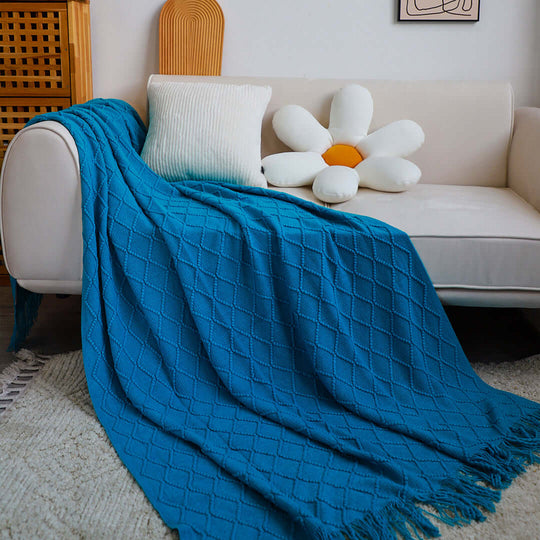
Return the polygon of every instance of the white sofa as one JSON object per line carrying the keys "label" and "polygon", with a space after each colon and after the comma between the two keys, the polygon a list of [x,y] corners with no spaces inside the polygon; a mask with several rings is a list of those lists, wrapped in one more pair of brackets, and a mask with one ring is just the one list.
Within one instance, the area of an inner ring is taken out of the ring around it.
{"label": "white sofa", "polygon": [[[407,232],[416,246],[443,303],[459,305],[539,308],[540,304],[540,109],[528,108],[514,109],[512,89],[508,84],[495,82],[355,81],[366,86],[373,94],[375,109],[371,130],[398,119],[407,118],[417,121],[426,133],[425,145],[411,158],[423,171],[421,182],[408,192],[393,194],[362,189],[351,201],[331,206],[337,210],[366,215],[385,221]],[[46,122],[23,129],[13,140],[6,153],[1,180],[1,224],[4,255],[9,272],[26,289],[46,293],[81,293],[82,262],[80,182],[77,149],[69,131],[55,122]],[[217,82],[267,84],[273,88],[272,98],[263,122],[262,156],[287,150],[274,135],[270,118],[280,106],[291,103],[301,104],[327,126],[331,98],[335,91],[353,81],[263,78],[220,78],[211,78]],[[308,187],[282,190],[320,204]],[[197,77],[153,76],[162,79],[197,80]]]}

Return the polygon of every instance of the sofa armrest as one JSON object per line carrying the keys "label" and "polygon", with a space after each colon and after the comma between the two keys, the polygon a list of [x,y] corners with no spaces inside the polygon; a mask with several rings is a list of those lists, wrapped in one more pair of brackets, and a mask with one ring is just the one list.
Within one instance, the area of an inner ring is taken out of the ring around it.
{"label": "sofa armrest", "polygon": [[508,186],[526,201],[540,211],[540,108],[528,107],[522,107],[515,110],[515,119],[514,132],[509,155]]}
{"label": "sofa armrest", "polygon": [[81,196],[78,152],[71,133],[61,124],[51,121],[46,121],[24,128],[14,137],[6,153],[2,170],[0,189],[0,217],[4,257],[8,271],[24,286],[26,281],[43,280],[52,283],[51,292],[72,292],[74,282],[80,283],[82,272],[82,237]]}

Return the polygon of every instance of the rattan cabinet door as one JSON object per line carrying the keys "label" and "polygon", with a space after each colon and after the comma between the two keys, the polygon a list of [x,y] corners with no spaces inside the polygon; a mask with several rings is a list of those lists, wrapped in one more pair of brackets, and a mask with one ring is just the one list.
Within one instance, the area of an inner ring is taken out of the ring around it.
{"label": "rattan cabinet door", "polygon": [[70,79],[67,10],[66,3],[54,3],[0,2],[0,96],[16,95],[39,96],[70,96]]}
{"label": "rattan cabinet door", "polygon": [[44,99],[27,97],[29,98],[0,97],[0,163],[1,163],[10,142],[17,132],[24,127],[27,122],[35,116],[49,112],[53,112],[65,109],[71,106],[71,102],[69,98],[52,98]]}

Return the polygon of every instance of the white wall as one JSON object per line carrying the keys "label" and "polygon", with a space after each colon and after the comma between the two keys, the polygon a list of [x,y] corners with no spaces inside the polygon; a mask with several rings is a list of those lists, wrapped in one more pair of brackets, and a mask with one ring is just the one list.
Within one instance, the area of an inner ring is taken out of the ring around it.
{"label": "white wall", "polygon": [[531,102],[532,105],[540,106],[540,41],[540,2],[538,2],[536,7],[537,11],[536,22],[536,36],[535,53],[536,57],[532,61],[536,62],[537,72],[536,81],[533,83],[535,94],[534,93],[536,99]]}
{"label": "white wall", "polygon": [[[540,106],[540,0],[481,0],[480,23],[396,23],[397,0],[218,0],[225,14],[225,37],[222,75],[296,76],[319,77],[400,79],[453,79],[510,80],[514,86],[517,104]],[[158,71],[158,15],[165,0],[91,0],[94,83],[94,97],[115,97],[126,99],[144,114],[146,106],[145,83],[149,74]]]}

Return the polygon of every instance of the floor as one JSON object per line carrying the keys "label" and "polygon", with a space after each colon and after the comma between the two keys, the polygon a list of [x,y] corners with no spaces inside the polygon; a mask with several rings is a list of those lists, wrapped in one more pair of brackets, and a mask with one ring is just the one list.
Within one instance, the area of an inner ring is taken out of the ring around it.
{"label": "floor", "polygon": [[[43,354],[53,354],[81,349],[80,322],[81,296],[71,296],[64,298],[59,298],[55,295],[44,295],[40,308],[38,318],[34,325],[31,333],[25,344],[25,347]],[[0,371],[12,361],[12,353],[5,352],[10,340],[13,323],[13,310],[11,292],[10,287],[0,287]]]}
{"label": "floor", "polygon": [[[540,310],[448,307],[447,313],[469,360],[486,362],[516,360],[540,353]],[[80,322],[81,296],[62,298],[47,294],[43,299],[38,318],[25,345],[28,349],[45,354],[52,354],[81,349]],[[0,286],[0,373],[12,360],[12,354],[5,352],[11,335],[13,313],[10,288]]]}

